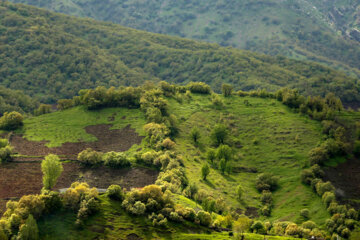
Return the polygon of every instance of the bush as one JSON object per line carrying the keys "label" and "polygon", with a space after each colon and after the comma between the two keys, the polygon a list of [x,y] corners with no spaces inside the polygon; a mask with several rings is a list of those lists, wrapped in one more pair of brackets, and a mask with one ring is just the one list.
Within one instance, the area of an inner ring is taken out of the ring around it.
{"label": "bush", "polygon": [[309,160],[311,165],[319,164],[320,165],[327,161],[329,157],[328,158],[328,154],[325,148],[323,147],[317,147],[311,150],[310,149],[309,156]]}
{"label": "bush", "polygon": [[6,162],[11,160],[12,158],[11,153],[12,155],[13,149],[11,146],[5,146],[7,147],[0,148],[0,163],[2,162]]}
{"label": "bush", "polygon": [[233,152],[231,148],[227,145],[221,145],[221,146],[217,148],[216,157],[219,160],[223,159],[227,162],[231,160],[232,158]]}
{"label": "bush", "polygon": [[323,203],[327,206],[325,207],[329,207],[330,203],[334,202],[336,200],[335,195],[333,192],[326,192],[322,195],[322,199]]}
{"label": "bush", "polygon": [[256,187],[258,190],[259,191],[267,190],[272,191],[276,189],[278,185],[278,178],[269,173],[265,173],[258,175],[258,176],[256,180]]}
{"label": "bush", "polygon": [[7,139],[1,139],[0,137],[0,148],[2,148],[6,147],[9,143]]}
{"label": "bush", "polygon": [[238,200],[241,200],[242,198],[243,193],[243,189],[242,189],[241,185],[238,185],[236,191],[236,196]]}
{"label": "bush", "polygon": [[130,213],[131,213],[135,215],[143,215],[145,212],[146,208],[145,204],[140,201],[138,201],[129,209]]}
{"label": "bush", "polygon": [[18,203],[18,207],[21,208],[26,209],[27,213],[32,214],[35,219],[37,219],[41,217],[43,212],[45,209],[45,204],[43,200],[40,195],[26,195],[22,197],[21,198]]}
{"label": "bush", "polygon": [[224,143],[226,139],[228,134],[228,130],[226,126],[221,124],[216,124],[211,134],[211,137],[215,144],[217,145],[224,144]]}
{"label": "bush", "polygon": [[60,195],[60,193],[52,191],[44,190],[42,190],[42,194],[40,196],[41,200],[44,202],[45,206],[44,212],[48,214],[51,213],[52,213],[62,208],[62,203]]}
{"label": "bush", "polygon": [[5,112],[3,116],[0,119],[0,128],[4,130],[14,130],[22,126],[23,124],[23,115],[19,113],[14,111],[9,113],[7,112]]}
{"label": "bush", "polygon": [[259,214],[265,216],[269,217],[271,214],[271,206],[267,205],[265,205],[259,210]]}
{"label": "bush", "polygon": [[232,95],[233,87],[232,85],[228,84],[222,84],[222,92],[225,97],[228,97]]}
{"label": "bush", "polygon": [[120,186],[118,185],[110,185],[107,190],[106,193],[108,197],[114,200],[120,201],[124,201],[123,200],[125,196],[125,195]]}
{"label": "bush", "polygon": [[206,179],[210,172],[210,169],[208,165],[206,164],[205,163],[202,167],[201,171],[202,179],[205,180],[206,180]]}
{"label": "bush", "polygon": [[[120,152],[120,153],[115,152],[111,151],[113,152],[109,152],[102,155],[102,160],[106,166],[108,166],[112,168],[122,168],[129,167],[131,164],[124,153]],[[95,160],[95,162],[97,161],[99,160]]]}
{"label": "bush", "polygon": [[102,160],[103,153],[101,153],[91,149],[92,148],[88,148],[79,153],[77,158],[80,162],[82,164],[89,166],[94,166],[99,164],[103,161]]}
{"label": "bush", "polygon": [[331,183],[329,181],[324,183],[324,182],[321,181],[316,184],[316,192],[317,192],[319,196],[324,196],[322,195],[326,192],[331,192],[335,191],[335,189]]}
{"label": "bush", "polygon": [[301,216],[305,219],[309,219],[310,213],[311,212],[307,209],[302,209],[300,212],[300,216]]}
{"label": "bush", "polygon": [[223,107],[224,105],[224,103],[220,96],[216,94],[212,94],[211,97],[212,104],[217,108],[219,109]]}
{"label": "bush", "polygon": [[162,148],[165,149],[171,150],[172,149],[176,146],[176,143],[171,140],[170,138],[167,138],[163,140],[162,144]]}
{"label": "bush", "polygon": [[74,106],[74,103],[72,99],[62,99],[58,100],[57,104],[57,108],[60,110],[65,110],[70,108]]}
{"label": "bush", "polygon": [[305,229],[309,229],[311,230],[316,228],[317,227],[316,223],[315,223],[312,221],[307,221],[303,223],[302,222],[302,227]]}
{"label": "bush", "polygon": [[206,226],[210,226],[212,221],[211,215],[207,212],[200,210],[197,214],[197,218],[199,221],[201,225]]}
{"label": "bush", "polygon": [[255,221],[251,226],[251,230],[255,233],[261,234],[265,234],[266,233],[265,228],[262,222],[260,221]]}
{"label": "bush", "polygon": [[302,233],[301,228],[299,228],[295,223],[291,223],[286,227],[285,234],[289,236],[300,237]]}
{"label": "bush", "polygon": [[38,227],[36,221],[32,215],[30,214],[24,224],[20,226],[20,227],[18,235],[18,239],[29,240],[35,240],[39,239],[39,232]]}
{"label": "bush", "polygon": [[201,82],[192,82],[188,84],[187,87],[192,93],[209,94],[211,93],[211,89],[210,86],[205,83]]}
{"label": "bush", "polygon": [[190,133],[190,137],[194,143],[198,143],[199,140],[201,136],[199,129],[196,127],[192,128],[192,129]]}
{"label": "bush", "polygon": [[262,193],[260,200],[263,203],[261,204],[267,205],[271,205],[273,200],[272,195],[272,193],[270,191],[264,190]]}
{"label": "bush", "polygon": [[226,161],[224,158],[220,160],[219,164],[219,168],[222,174],[224,174],[226,169],[226,165],[227,165]]}
{"label": "bush", "polygon": [[216,154],[215,150],[211,149],[209,149],[207,153],[207,160],[210,161],[211,164],[214,164],[214,160],[216,159]]}
{"label": "bush", "polygon": [[45,114],[50,113],[52,109],[51,105],[45,104],[40,104],[40,106],[34,111],[34,115],[38,116],[41,115]]}

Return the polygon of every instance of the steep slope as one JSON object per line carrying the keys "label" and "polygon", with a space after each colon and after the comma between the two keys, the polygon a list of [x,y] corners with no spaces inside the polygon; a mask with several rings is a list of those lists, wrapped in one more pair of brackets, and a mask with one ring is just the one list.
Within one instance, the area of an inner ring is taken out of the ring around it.
{"label": "steep slope", "polygon": [[281,57],[276,58],[230,48],[223,48],[218,45],[198,42],[139,31],[108,23],[98,22],[88,19],[79,19],[58,14],[23,5],[18,5],[2,2],[0,6],[0,74],[1,84],[12,89],[20,89],[31,95],[40,97],[42,101],[51,102],[61,98],[74,96],[81,88],[91,88],[101,85],[107,86],[132,85],[139,85],[148,80],[157,81],[162,80],[182,84],[192,81],[203,81],[209,83],[215,90],[219,90],[222,83],[227,82],[233,84],[235,88],[247,90],[261,88],[275,90],[285,86],[298,89],[306,95],[324,95],[328,92],[334,92],[346,103],[360,101],[358,79],[349,77],[344,74],[317,64],[291,60]]}
{"label": "steep slope", "polygon": [[273,55],[279,54],[298,59],[306,59],[316,61],[348,72],[353,74],[360,75],[360,28],[359,2],[355,0],[337,1],[332,0],[320,1],[305,0],[267,1],[257,0],[235,1],[213,0],[205,1],[183,0],[177,1],[163,0],[159,1],[155,0],[148,1],[110,0],[103,1],[89,0],[12,0],[13,2],[29,4],[76,16],[89,17],[99,20],[109,21],[130,27],[158,33],[163,33],[212,42],[216,42],[224,46],[232,46]]}

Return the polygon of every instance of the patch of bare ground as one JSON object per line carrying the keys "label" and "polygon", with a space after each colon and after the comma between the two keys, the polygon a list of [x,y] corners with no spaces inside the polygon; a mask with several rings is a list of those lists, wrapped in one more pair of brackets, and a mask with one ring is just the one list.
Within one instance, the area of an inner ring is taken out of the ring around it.
{"label": "patch of bare ground", "polygon": [[[83,151],[87,148],[91,148],[97,151],[107,152],[112,151],[125,151],[131,148],[132,145],[141,143],[143,137],[138,135],[129,125],[122,129],[118,129],[110,130],[112,125],[108,124],[103,124],[101,125],[87,126],[85,129],[87,133],[94,135],[99,140],[94,142],[80,142],[72,143],[68,142],[59,147],[50,148],[46,146],[45,147],[46,141],[30,141],[24,138],[20,135],[12,135],[10,138],[10,144],[14,147],[15,151],[22,155],[33,156],[44,156],[50,154],[50,153],[59,155],[66,159],[75,160],[79,152]],[[29,158],[22,157],[15,159],[18,161],[30,161],[39,160],[36,158]]]}
{"label": "patch of bare ground", "polygon": [[[329,180],[335,187],[337,191],[337,195],[339,196],[341,201],[347,202],[351,203],[350,199],[360,199],[360,159],[350,159],[346,162],[341,164],[335,167],[330,167],[325,170],[325,180]],[[360,204],[352,204],[359,209],[360,209]]]}
{"label": "patch of bare ground", "polygon": [[[64,170],[59,179],[54,189],[68,188],[74,181],[87,182],[91,187],[106,188],[112,184],[118,184],[123,187],[128,189],[135,188],[139,188],[154,183],[158,175],[157,171],[145,168],[112,169],[103,166],[96,168],[86,168],[76,163],[63,163]],[[40,193],[42,186],[42,175],[40,163],[9,163],[0,165],[0,200],[0,213],[4,208],[6,201],[12,198],[19,198],[24,195]]]}

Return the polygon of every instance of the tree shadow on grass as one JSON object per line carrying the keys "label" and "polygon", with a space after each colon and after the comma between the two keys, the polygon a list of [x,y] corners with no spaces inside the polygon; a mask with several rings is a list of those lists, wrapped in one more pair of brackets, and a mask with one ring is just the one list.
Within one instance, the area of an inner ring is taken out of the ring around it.
{"label": "tree shadow on grass", "polygon": [[220,174],[228,181],[235,182],[236,180],[232,177],[230,175],[222,174],[224,173]]}
{"label": "tree shadow on grass", "polygon": [[208,180],[206,179],[207,180],[202,180],[203,184],[204,183],[210,187],[214,189],[215,187],[215,185]]}

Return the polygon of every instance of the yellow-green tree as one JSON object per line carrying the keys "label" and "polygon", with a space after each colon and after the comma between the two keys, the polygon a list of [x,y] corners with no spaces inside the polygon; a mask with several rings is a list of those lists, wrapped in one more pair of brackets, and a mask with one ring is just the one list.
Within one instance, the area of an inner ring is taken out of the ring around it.
{"label": "yellow-green tree", "polygon": [[49,190],[53,188],[55,185],[58,178],[61,174],[63,170],[63,167],[58,156],[53,154],[48,154],[42,162],[41,167],[43,174],[43,184],[44,188]]}

